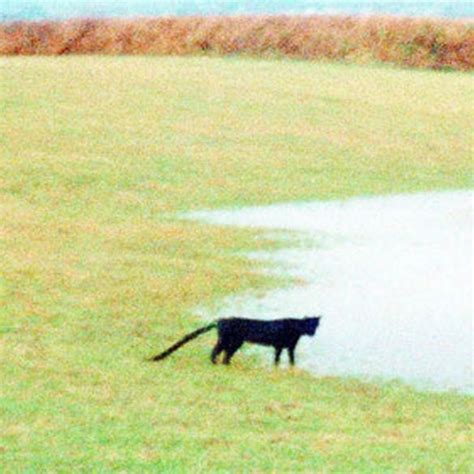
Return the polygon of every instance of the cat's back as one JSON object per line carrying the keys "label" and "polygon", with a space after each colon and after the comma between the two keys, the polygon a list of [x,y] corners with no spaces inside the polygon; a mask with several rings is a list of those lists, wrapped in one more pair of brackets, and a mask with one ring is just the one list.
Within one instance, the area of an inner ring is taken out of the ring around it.
{"label": "cat's back", "polygon": [[250,340],[253,339],[259,339],[263,336],[272,337],[285,333],[288,328],[289,320],[283,319],[265,320],[237,317],[230,317],[219,320],[218,325],[219,333],[228,334],[239,335]]}

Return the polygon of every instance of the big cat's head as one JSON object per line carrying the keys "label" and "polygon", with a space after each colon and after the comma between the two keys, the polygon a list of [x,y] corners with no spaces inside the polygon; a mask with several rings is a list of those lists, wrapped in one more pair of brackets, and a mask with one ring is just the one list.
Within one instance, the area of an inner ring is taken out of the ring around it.
{"label": "big cat's head", "polygon": [[320,322],[322,316],[317,316],[313,317],[305,317],[303,321],[304,321],[304,330],[305,334],[312,336],[315,334]]}

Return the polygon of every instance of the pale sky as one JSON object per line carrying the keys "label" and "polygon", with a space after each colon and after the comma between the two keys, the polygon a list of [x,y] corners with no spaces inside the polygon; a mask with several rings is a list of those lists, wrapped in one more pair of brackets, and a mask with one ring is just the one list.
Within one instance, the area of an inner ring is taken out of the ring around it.
{"label": "pale sky", "polygon": [[94,15],[187,14],[231,13],[260,12],[266,11],[271,12],[283,11],[290,12],[316,12],[329,13],[333,11],[344,11],[345,7],[353,12],[364,12],[376,11],[383,12],[386,5],[387,12],[396,12],[412,14],[446,14],[446,5],[451,10],[462,16],[466,16],[466,12],[473,12],[473,2],[464,0],[431,0],[427,1],[407,0],[344,0],[340,1],[330,0],[0,0],[0,18],[7,18],[15,16],[28,18],[37,16],[50,17],[63,17],[79,15]]}

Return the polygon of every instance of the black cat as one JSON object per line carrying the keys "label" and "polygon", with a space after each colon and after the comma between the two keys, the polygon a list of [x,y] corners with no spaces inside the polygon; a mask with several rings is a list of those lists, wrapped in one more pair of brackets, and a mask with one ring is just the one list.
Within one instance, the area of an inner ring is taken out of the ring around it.
{"label": "black cat", "polygon": [[320,321],[321,317],[306,317],[302,319],[293,319],[261,320],[233,317],[220,319],[213,323],[197,330],[187,335],[165,351],[153,357],[149,361],[158,361],[167,357],[189,341],[214,328],[218,330],[218,340],[211,354],[211,362],[216,363],[217,358],[221,352],[225,353],[223,363],[228,365],[235,352],[246,342],[271,346],[275,347],[275,365],[278,365],[282,350],[287,348],[291,365],[295,364],[294,351],[299,339],[303,335],[314,336]]}

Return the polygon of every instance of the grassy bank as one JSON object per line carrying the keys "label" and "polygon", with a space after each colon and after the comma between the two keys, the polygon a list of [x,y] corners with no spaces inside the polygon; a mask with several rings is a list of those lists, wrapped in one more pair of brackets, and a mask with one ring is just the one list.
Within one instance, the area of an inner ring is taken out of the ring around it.
{"label": "grassy bank", "polygon": [[212,305],[223,296],[246,289],[262,292],[269,283],[255,265],[234,253],[274,245],[257,233],[176,221],[173,211],[306,199],[331,199],[356,195],[471,187],[470,125],[473,82],[468,75],[282,61],[193,58],[116,57],[2,58],[2,102],[0,182],[0,269],[2,466],[7,472],[78,471],[176,472],[245,471],[308,472],[323,468],[336,472],[365,471],[468,472],[471,467],[471,396],[419,393],[398,384],[376,386],[339,378],[315,378],[298,370],[268,370],[247,354],[241,354],[229,368],[211,366],[207,357],[215,336],[205,336],[160,365],[142,361],[201,323],[192,313],[196,305]]}
{"label": "grassy bank", "polygon": [[383,62],[412,67],[441,69],[472,70],[474,66],[474,23],[470,21],[388,17],[302,16],[233,16],[229,17],[204,17],[85,20],[0,23],[0,54],[7,55],[119,54],[188,55],[234,55],[271,56],[319,60],[326,60],[362,63]]}

